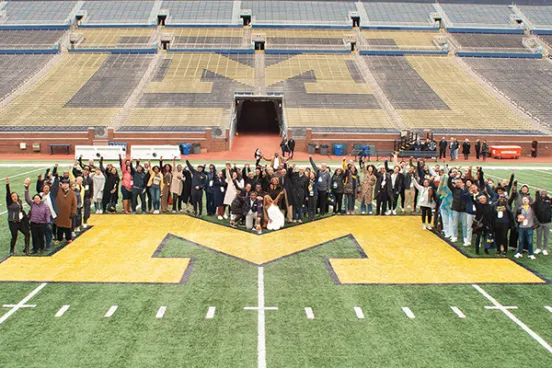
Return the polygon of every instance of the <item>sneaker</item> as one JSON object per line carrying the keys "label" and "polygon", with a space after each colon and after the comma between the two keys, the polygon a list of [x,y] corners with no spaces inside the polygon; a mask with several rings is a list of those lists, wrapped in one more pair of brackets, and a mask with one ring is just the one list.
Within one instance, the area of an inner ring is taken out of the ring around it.
{"label": "sneaker", "polygon": [[539,249],[537,248],[534,252],[534,254],[538,255],[539,254],[541,253],[541,249]]}
{"label": "sneaker", "polygon": [[517,253],[513,256],[516,258],[521,258],[524,256],[520,253]]}
{"label": "sneaker", "polygon": [[103,214],[103,210],[99,210],[99,214]]}
{"label": "sneaker", "polygon": [[361,211],[362,216],[363,215],[367,213],[365,211]]}
{"label": "sneaker", "polygon": [[176,210],[172,210],[172,213],[176,213],[177,211]]}
{"label": "sneaker", "polygon": [[548,251],[547,250],[543,250],[542,253],[543,255],[547,256],[548,255]]}
{"label": "sneaker", "polygon": [[262,235],[262,231],[260,230],[258,231],[257,232],[258,235]]}
{"label": "sneaker", "polygon": [[428,224],[427,226],[426,226],[428,230],[432,230],[432,226]]}
{"label": "sneaker", "polygon": [[452,237],[450,238],[451,242],[457,242],[458,238],[456,237]]}
{"label": "sneaker", "polygon": [[184,209],[180,209],[179,211],[180,213],[184,212]]}
{"label": "sneaker", "polygon": [[389,210],[385,212],[385,215],[388,216],[391,214],[391,211]]}
{"label": "sneaker", "polygon": [[532,260],[535,260],[537,258],[533,255],[529,255],[528,258]]}
{"label": "sneaker", "polygon": [[72,232],[72,236],[73,238],[76,237],[76,233],[74,232]]}
{"label": "sneaker", "polygon": [[222,217],[226,220],[228,219],[228,216],[226,214]]}
{"label": "sneaker", "polygon": [[397,211],[395,210],[393,210],[392,213],[393,215],[397,215]]}
{"label": "sneaker", "polygon": [[88,228],[88,226],[89,225],[85,224],[83,226],[84,229]]}
{"label": "sneaker", "polygon": [[371,211],[369,211],[368,214],[371,215],[374,213]]}
{"label": "sneaker", "polygon": [[219,219],[217,220],[223,220],[223,217],[221,216],[216,217]]}
{"label": "sneaker", "polygon": [[423,224],[422,226],[422,230],[426,230],[427,229],[426,224]]}
{"label": "sneaker", "polygon": [[464,241],[463,246],[467,247],[471,246],[471,243],[465,242]]}
{"label": "sneaker", "polygon": [[74,240],[70,240],[69,239],[68,244],[71,244],[73,241]]}

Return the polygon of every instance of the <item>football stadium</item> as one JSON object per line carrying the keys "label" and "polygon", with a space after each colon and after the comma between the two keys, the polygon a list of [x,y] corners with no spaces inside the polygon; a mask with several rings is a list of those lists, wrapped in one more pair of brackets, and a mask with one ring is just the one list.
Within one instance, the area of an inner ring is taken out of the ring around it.
{"label": "football stadium", "polygon": [[552,368],[552,0],[317,0],[37,0],[0,0],[0,347],[0,368],[199,367],[516,367]]}

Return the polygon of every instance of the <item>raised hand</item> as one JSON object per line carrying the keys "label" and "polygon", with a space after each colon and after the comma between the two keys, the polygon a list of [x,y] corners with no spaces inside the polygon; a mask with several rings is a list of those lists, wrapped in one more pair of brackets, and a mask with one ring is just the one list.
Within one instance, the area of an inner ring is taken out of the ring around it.
{"label": "raised hand", "polygon": [[9,184],[9,179],[7,176],[5,179],[6,184]]}
{"label": "raised hand", "polygon": [[31,183],[31,179],[30,178],[26,178],[24,181],[24,186],[26,187],[30,186]]}

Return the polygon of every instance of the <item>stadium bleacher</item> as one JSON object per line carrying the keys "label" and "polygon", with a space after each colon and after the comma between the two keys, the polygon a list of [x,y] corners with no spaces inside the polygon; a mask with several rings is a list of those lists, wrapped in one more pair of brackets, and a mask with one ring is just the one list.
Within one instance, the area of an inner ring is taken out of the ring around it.
{"label": "stadium bleacher", "polygon": [[538,30],[552,30],[552,6],[537,6],[523,5],[519,5],[519,8],[538,33]]}
{"label": "stadium bleacher", "polygon": [[362,33],[366,41],[366,49],[400,49],[423,50],[437,50],[438,46],[433,41],[435,37],[439,35],[439,32],[421,31],[394,31],[372,30],[364,30]]}
{"label": "stadium bleacher", "polygon": [[169,11],[167,22],[168,26],[174,25],[207,24],[230,24],[235,23],[239,24],[238,14],[233,15],[233,2],[221,1],[162,1],[162,8]]}
{"label": "stadium bleacher", "polygon": [[0,55],[0,101],[17,89],[24,81],[31,77],[47,63],[53,56],[46,54],[33,54],[31,55]]}
{"label": "stadium bleacher", "polygon": [[83,24],[154,24],[156,20],[150,16],[154,5],[154,1],[86,1],[80,10],[86,12]]}
{"label": "stadium bleacher", "polygon": [[64,33],[64,31],[52,30],[49,31],[45,30],[40,31],[32,30],[0,30],[0,48],[23,47],[51,46],[60,40]]}
{"label": "stadium bleacher", "polygon": [[432,4],[426,3],[406,3],[362,2],[368,16],[369,22],[368,26],[384,26],[417,27],[415,28],[424,27],[431,28],[435,27],[435,23],[431,18],[431,14],[436,11]]}
{"label": "stadium bleacher", "polygon": [[239,28],[175,28],[168,31],[174,35],[174,41],[171,48],[199,49],[222,48],[248,48],[252,45],[250,40],[244,43],[244,34],[243,29]]}
{"label": "stadium bleacher", "polygon": [[112,47],[145,46],[150,45],[156,40],[152,38],[155,31],[151,28],[128,28],[84,28],[80,29],[75,33],[81,33],[83,37],[82,41],[77,46],[77,48],[95,48]]}
{"label": "stadium bleacher", "polygon": [[552,104],[552,64],[547,60],[509,59],[471,58],[466,58],[465,62],[469,64],[472,69],[486,80],[505,94],[518,105],[545,124],[552,127],[552,111],[550,107]]}
{"label": "stadium bleacher", "polygon": [[323,50],[345,50],[344,35],[351,32],[336,30],[329,30],[277,29],[263,29],[262,32],[267,36],[267,48],[284,49],[300,49]]}
{"label": "stadium bleacher", "polygon": [[517,30],[523,33],[521,28],[512,21],[511,16],[515,13],[506,5],[467,4],[454,4],[442,3],[441,6],[452,23],[451,26],[457,29],[464,28],[473,28],[475,30],[479,28],[490,28],[508,30],[506,29]]}
{"label": "stadium bleacher", "polygon": [[253,22],[256,25],[279,25],[283,26],[292,24],[313,25],[340,26],[350,26],[351,22],[349,15],[349,11],[358,11],[354,2],[322,1],[243,1],[241,8],[252,10]]}
{"label": "stadium bleacher", "polygon": [[29,25],[38,24],[48,24],[52,25],[67,24],[70,13],[77,4],[77,1],[9,1],[1,10],[6,12],[6,17],[0,21],[0,25],[18,25],[25,24]]}
{"label": "stadium bleacher", "polygon": [[462,48],[485,49],[493,49],[506,50],[517,49],[517,51],[525,48],[522,42],[525,36],[521,34],[484,34],[462,33],[454,34],[454,38]]}

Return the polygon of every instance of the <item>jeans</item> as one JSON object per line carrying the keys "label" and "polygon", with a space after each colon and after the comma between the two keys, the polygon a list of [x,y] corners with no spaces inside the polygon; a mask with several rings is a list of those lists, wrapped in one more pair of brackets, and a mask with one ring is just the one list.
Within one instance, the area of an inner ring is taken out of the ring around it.
{"label": "jeans", "polygon": [[465,220],[462,225],[463,225],[464,244],[465,243],[471,243],[473,234],[472,224],[475,217],[475,215],[465,213]]}
{"label": "jeans", "polygon": [[371,213],[373,211],[373,207],[372,203],[370,203],[366,204],[365,200],[363,197],[361,204],[361,212],[366,212]]}
{"label": "jeans", "polygon": [[452,222],[451,226],[452,228],[452,232],[451,236],[454,238],[458,238],[458,230],[459,222],[463,223],[462,224],[463,234],[464,239],[466,239],[466,230],[467,230],[465,225],[467,220],[466,219],[466,213],[464,212],[460,212],[452,210]]}
{"label": "jeans", "polygon": [[294,206],[294,215],[293,219],[299,221],[297,220],[302,220],[303,214],[303,207],[298,205],[296,206]]}
{"label": "jeans", "polygon": [[160,208],[160,188],[158,187],[150,187],[149,189],[151,197],[152,197],[153,210],[159,210]]}
{"label": "jeans", "polygon": [[51,217],[51,220],[49,224],[47,224],[45,236],[46,245],[46,249],[50,249],[53,235],[53,220]]}
{"label": "jeans", "polygon": [[551,225],[550,223],[543,224],[545,223],[541,223],[540,225],[541,226],[536,229],[537,235],[536,249],[547,250],[548,248],[549,237]]}
{"label": "jeans", "polygon": [[522,253],[525,244],[527,245],[528,253],[529,255],[533,255],[533,228],[525,228],[519,227],[518,229],[518,233],[519,241],[517,249],[517,253]]}
{"label": "jeans", "polygon": [[453,210],[440,208],[440,212],[443,224],[443,231],[445,235],[445,237],[449,237],[453,234],[452,225],[453,221],[452,220],[452,211]]}
{"label": "jeans", "polygon": [[140,197],[142,213],[146,213],[146,195],[144,189],[138,188],[133,188],[132,193],[132,212],[136,212],[137,207],[138,203],[138,197]]}
{"label": "jeans", "polygon": [[90,218],[91,210],[91,200],[90,198],[86,198],[84,199],[83,208],[83,223],[86,224],[87,224],[88,219]]}

